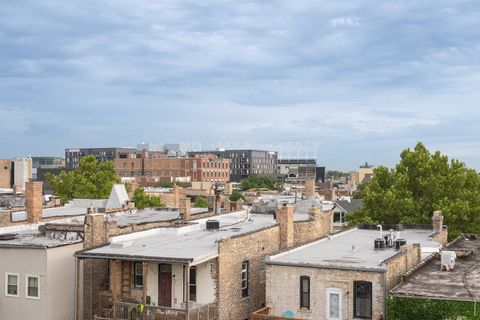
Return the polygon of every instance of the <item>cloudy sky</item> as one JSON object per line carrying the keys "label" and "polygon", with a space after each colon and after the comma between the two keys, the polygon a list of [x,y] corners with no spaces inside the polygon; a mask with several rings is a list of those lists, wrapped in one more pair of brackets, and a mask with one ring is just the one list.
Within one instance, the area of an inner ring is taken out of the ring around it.
{"label": "cloudy sky", "polygon": [[65,147],[100,146],[134,146],[140,142],[179,142],[199,146],[274,146],[295,149],[297,145],[313,147],[320,163],[332,169],[353,169],[365,162],[392,166],[398,161],[400,151],[422,140],[431,150],[437,150],[480,170],[480,18],[480,1],[453,0],[416,1],[404,0],[353,1],[311,0],[258,1],[126,0],[109,1],[19,0],[2,2],[0,12],[0,158],[28,155],[62,155]]}

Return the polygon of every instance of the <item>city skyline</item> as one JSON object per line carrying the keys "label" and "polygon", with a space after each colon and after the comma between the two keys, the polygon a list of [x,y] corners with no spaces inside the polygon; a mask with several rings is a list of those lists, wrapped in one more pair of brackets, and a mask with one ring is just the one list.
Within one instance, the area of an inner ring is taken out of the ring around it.
{"label": "city skyline", "polygon": [[480,100],[480,43],[478,37],[480,5],[473,1],[437,1],[433,3],[378,1],[332,2],[325,1],[229,2],[164,1],[157,3],[141,1],[112,3],[105,1],[75,3],[25,1],[21,3],[6,3],[1,6],[0,41],[3,49],[0,58],[0,114],[1,158],[31,155],[63,155],[64,149],[70,147],[134,146],[138,143],[164,141],[205,145],[233,144],[257,147],[295,143],[315,143],[319,164],[331,169],[351,170],[366,162],[390,167],[398,162],[400,152],[421,140],[431,152],[437,150],[478,170],[480,165],[477,119],[480,115],[475,102]]}

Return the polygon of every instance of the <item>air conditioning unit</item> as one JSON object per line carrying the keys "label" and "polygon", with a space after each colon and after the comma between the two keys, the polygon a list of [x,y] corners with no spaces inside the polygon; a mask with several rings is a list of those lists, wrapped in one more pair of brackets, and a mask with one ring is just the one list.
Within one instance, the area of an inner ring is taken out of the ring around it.
{"label": "air conditioning unit", "polygon": [[446,272],[447,271],[453,270],[455,265],[456,253],[453,251],[442,251],[441,254],[441,271],[445,268]]}

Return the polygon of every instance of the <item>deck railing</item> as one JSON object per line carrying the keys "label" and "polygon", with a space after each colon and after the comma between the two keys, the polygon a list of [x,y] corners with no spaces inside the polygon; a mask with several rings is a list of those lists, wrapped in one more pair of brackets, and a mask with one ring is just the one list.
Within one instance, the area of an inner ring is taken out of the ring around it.
{"label": "deck railing", "polygon": [[270,308],[266,307],[264,308],[263,308],[254,312],[251,317],[251,320],[301,320],[296,318],[291,318],[281,317],[273,315],[270,314]]}
{"label": "deck railing", "polygon": [[136,303],[120,302],[116,301],[113,305],[111,316],[104,317],[105,315],[96,316],[96,319],[101,320],[105,319],[112,320],[215,320],[218,318],[217,313],[217,305],[214,303],[192,307],[188,312],[188,319],[187,316],[187,311],[184,309],[171,308],[137,304]]}

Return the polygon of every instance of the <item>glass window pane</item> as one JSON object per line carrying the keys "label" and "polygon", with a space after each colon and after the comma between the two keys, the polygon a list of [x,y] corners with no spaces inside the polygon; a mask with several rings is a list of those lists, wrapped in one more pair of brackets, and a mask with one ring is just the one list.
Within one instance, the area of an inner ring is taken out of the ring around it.
{"label": "glass window pane", "polygon": [[330,309],[329,311],[330,317],[335,318],[339,318],[339,294],[335,293],[330,293]]}
{"label": "glass window pane", "polygon": [[27,284],[28,286],[27,291],[27,295],[30,297],[38,297],[38,278],[36,277],[28,277],[27,280]]}
{"label": "glass window pane", "polygon": [[18,277],[14,275],[8,275],[8,285],[14,285],[16,286],[18,282]]}

